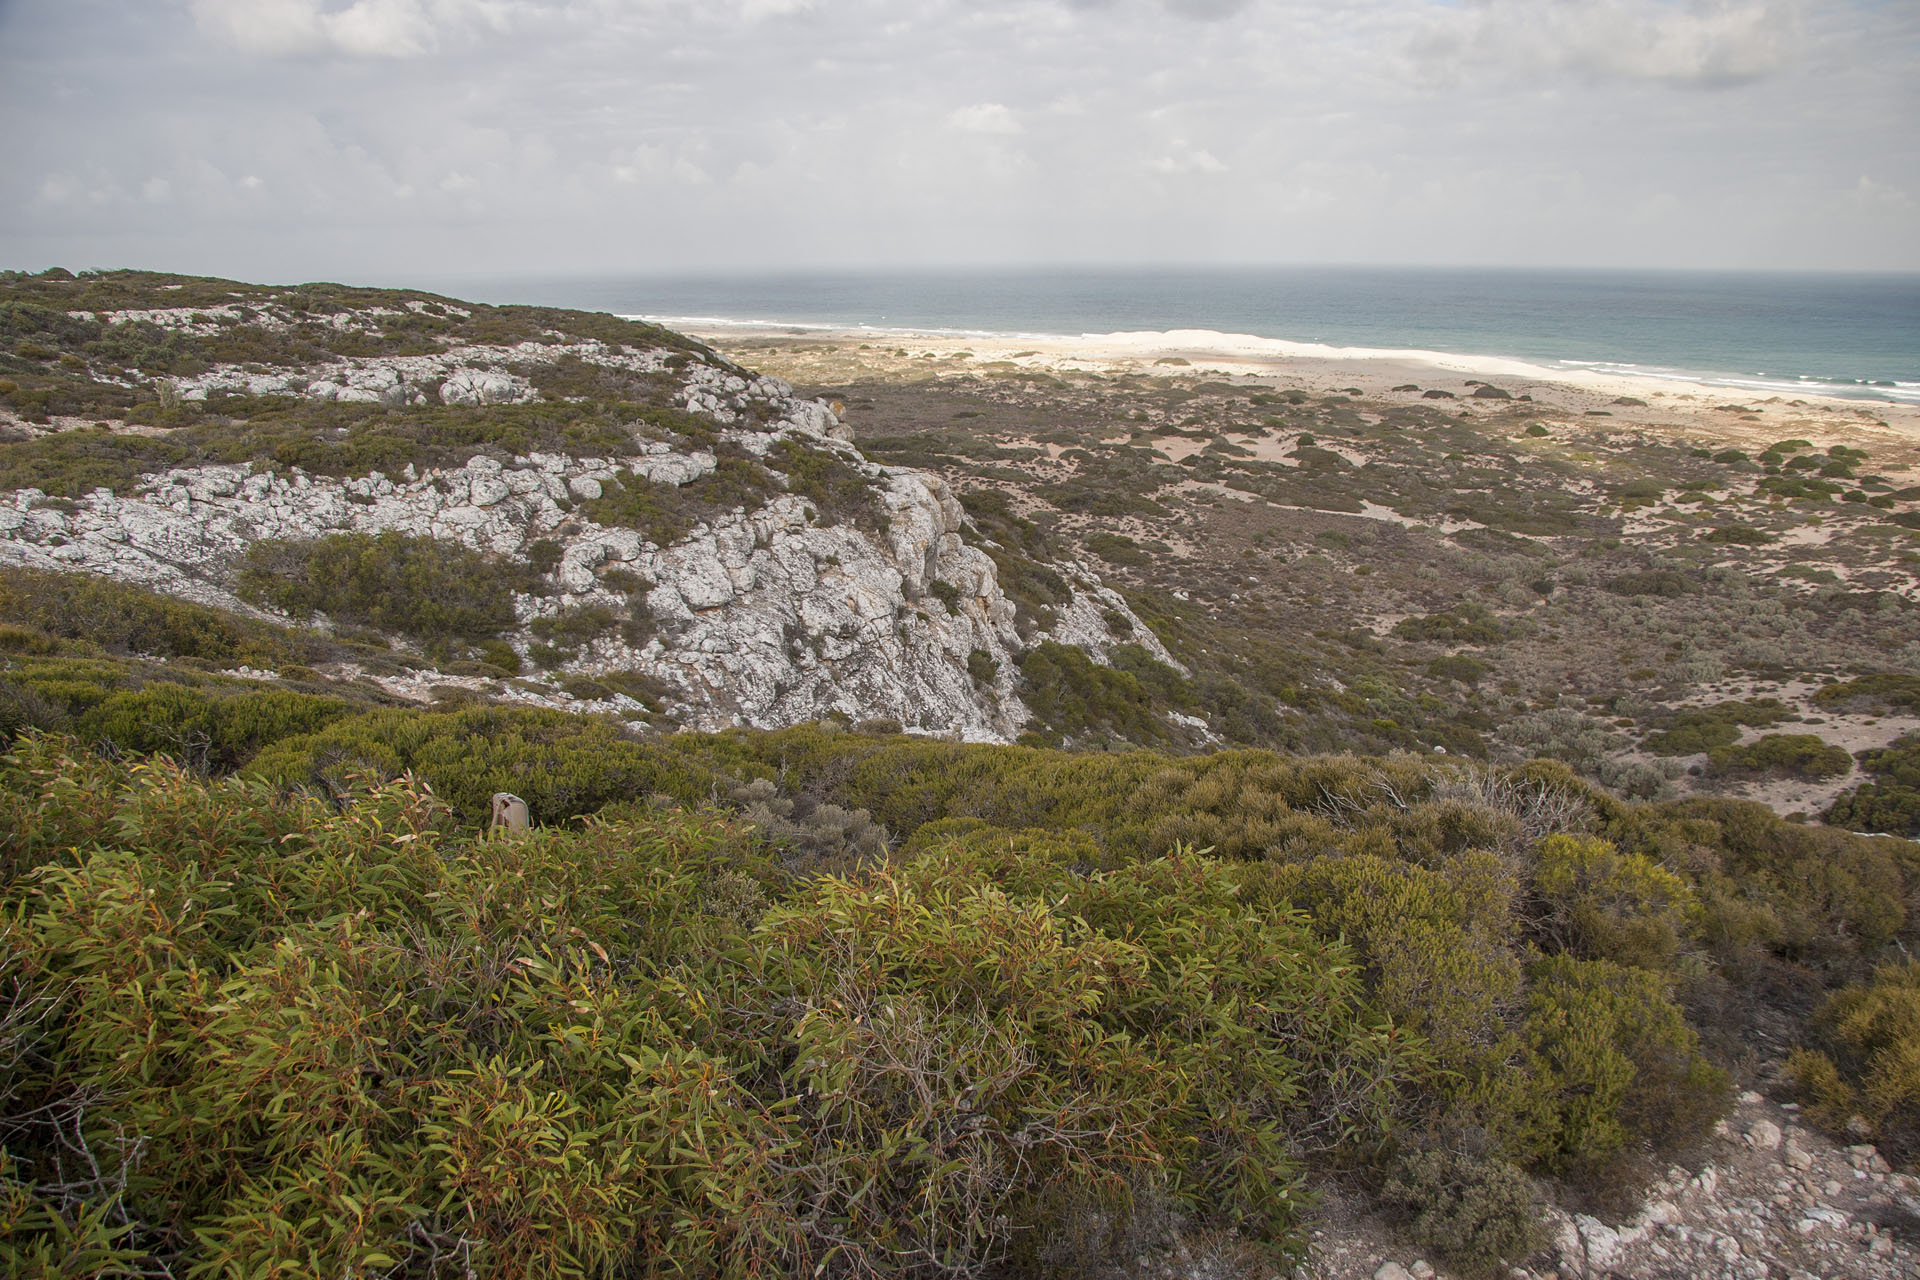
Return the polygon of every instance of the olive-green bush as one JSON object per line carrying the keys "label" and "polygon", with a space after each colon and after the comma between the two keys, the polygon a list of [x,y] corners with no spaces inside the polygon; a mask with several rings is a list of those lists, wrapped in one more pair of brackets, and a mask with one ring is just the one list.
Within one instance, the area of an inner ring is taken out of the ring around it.
{"label": "olive-green bush", "polygon": [[351,795],[356,774],[390,778],[412,771],[424,778],[463,821],[484,821],[494,792],[510,791],[526,799],[537,822],[557,822],[660,793],[689,806],[710,799],[726,777],[698,758],[694,742],[675,742],[659,748],[641,744],[619,721],[539,709],[479,705],[455,711],[382,710],[340,721],[312,733],[287,737],[263,749],[247,768],[248,775],[283,787],[304,788],[325,795]]}
{"label": "olive-green bush", "polygon": [[0,616],[12,624],[29,626],[57,639],[79,641],[116,654],[140,653],[163,658],[189,658],[273,668],[291,661],[314,661],[325,643],[297,632],[89,574],[36,570],[18,566],[0,566]]}
{"label": "olive-green bush", "polygon": [[1522,1171],[1496,1156],[1444,1146],[1409,1151],[1397,1162],[1382,1197],[1405,1217],[1408,1234],[1423,1248],[1438,1254],[1453,1270],[1467,1276],[1484,1277],[1498,1274],[1501,1264],[1523,1259],[1546,1242],[1538,1217],[1540,1195]]}
{"label": "olive-green bush", "polygon": [[322,612],[335,622],[368,627],[414,638],[441,655],[491,640],[514,625],[513,591],[527,587],[527,567],[447,541],[389,530],[377,534],[339,533],[308,542],[267,540],[251,544],[242,560],[236,584],[242,597],[302,619]]}
{"label": "olive-green bush", "polygon": [[1825,816],[1827,822],[1856,831],[1885,833],[1913,838],[1920,835],[1920,736],[1908,734],[1887,747],[1861,752],[1860,767],[1873,780],[1838,797]]}
{"label": "olive-green bush", "polygon": [[1910,958],[1880,966],[1867,982],[1850,985],[1831,996],[1815,1016],[1813,1046],[1798,1049],[1788,1063],[1790,1071],[1814,1107],[1816,1116],[1838,1132],[1857,1117],[1866,1121],[1891,1159],[1910,1164],[1920,1156],[1920,963]]}
{"label": "olive-green bush", "polygon": [[1294,916],[1248,910],[1229,867],[1190,854],[1081,877],[1046,859],[1011,858],[994,879],[961,848],[937,849],[867,876],[788,886],[735,827],[712,815],[630,809],[575,829],[490,838],[457,833],[431,795],[409,781],[363,789],[344,810],[237,780],[208,784],[159,765],[103,766],[39,739],[0,765],[0,802],[27,821],[0,834],[9,865],[0,996],[35,1016],[0,1022],[0,1096],[34,1099],[0,1123],[1,1251],[15,1269],[62,1250],[110,1269],[326,1275],[376,1268],[483,1275],[627,1275],[635,1265],[698,1274],[976,1275],[1010,1250],[1012,1230],[1064,1196],[1156,1186],[1197,1214],[1284,1249],[1297,1243],[1304,1160],[1379,1139],[1423,1056],[1418,1041],[1366,1010],[1353,966]]}
{"label": "olive-green bush", "polygon": [[1852,771],[1853,759],[1845,749],[1828,743],[1815,734],[1767,734],[1750,744],[1714,747],[1709,753],[1709,768],[1720,774],[1763,773],[1813,780],[1842,775]]}

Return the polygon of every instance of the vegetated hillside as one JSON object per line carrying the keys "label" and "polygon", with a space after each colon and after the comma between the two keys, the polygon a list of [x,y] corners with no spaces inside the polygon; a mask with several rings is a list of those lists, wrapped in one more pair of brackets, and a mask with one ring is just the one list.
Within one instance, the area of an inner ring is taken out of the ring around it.
{"label": "vegetated hillside", "polygon": [[[1497,387],[1447,374],[1439,386],[1307,391],[1286,372],[1223,374],[1170,358],[1149,369],[1023,352],[988,360],[952,341],[899,339],[900,346],[815,336],[718,339],[730,354],[846,404],[843,420],[870,456],[940,473],[978,520],[1036,556],[1093,562],[1188,670],[1177,682],[1143,675],[1137,686],[1151,711],[1199,716],[1226,741],[1294,750],[1433,751],[1501,761],[1550,755],[1621,795],[1732,794],[1865,830],[1920,834],[1905,757],[1920,720],[1904,689],[1920,672],[1920,498],[1915,441],[1877,420],[1877,408],[1772,399],[1741,404],[1614,402],[1549,382]],[[1124,736],[1150,743],[1151,715]]]}
{"label": "vegetated hillside", "polygon": [[[1503,769],[1443,758],[1071,752],[951,743],[826,725],[645,739],[619,718],[490,705],[398,707],[375,686],[229,676],[227,663],[325,659],[324,640],[91,579],[13,579],[0,707],[17,748],[0,768],[0,1254],[13,1274],[978,1274],[1101,1275],[1175,1239],[1219,1274],[1259,1274],[1301,1249],[1317,1190],[1367,1197],[1462,1275],[1525,1259],[1543,1245],[1540,1195],[1606,1210],[1685,1153],[1725,1109],[1734,1079],[1789,1053],[1812,1116],[1871,1134],[1896,1161],[1920,1151],[1920,1088],[1909,1059],[1920,860],[1911,843],[1789,823],[1737,799],[1625,804],[1550,761]],[[541,825],[522,837],[479,834],[492,792],[526,795]]]}
{"label": "vegetated hillside", "polygon": [[[936,476],[874,463],[849,444],[831,409],[660,328],[587,313],[471,306],[421,294],[314,286],[280,289],[125,272],[84,275],[0,275],[0,563],[95,574],[225,609],[316,627],[335,642],[304,679],[370,682],[417,701],[439,693],[605,711],[664,727],[778,726],[831,715],[1009,741],[1029,722],[1016,655],[1032,644],[1066,645],[1078,662],[1164,665],[1167,653],[1121,598],[1080,565],[1045,565],[991,543]],[[1001,571],[1048,584],[1045,617],[1022,611],[1000,588]],[[1157,721],[1170,741],[1205,740],[1204,728]]]}

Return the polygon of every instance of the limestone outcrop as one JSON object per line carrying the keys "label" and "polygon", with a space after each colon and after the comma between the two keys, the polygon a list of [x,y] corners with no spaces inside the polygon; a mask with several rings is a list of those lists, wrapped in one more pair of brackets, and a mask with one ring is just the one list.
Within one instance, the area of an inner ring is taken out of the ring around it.
{"label": "limestone outcrop", "polygon": [[[536,362],[569,359],[678,380],[677,404],[715,425],[715,446],[650,441],[634,457],[581,457],[539,452],[507,457],[476,453],[461,465],[337,477],[251,464],[183,467],[143,477],[133,490],[54,500],[31,488],[0,496],[0,560],[100,574],[226,609],[255,612],[233,593],[234,567],[253,542],[394,530],[522,559],[543,539],[559,546],[549,593],[516,595],[514,648],[527,655],[536,621],[588,604],[624,609],[638,579],[654,631],[637,647],[615,631],[592,641],[548,677],[500,686],[500,696],[577,707],[557,685],[563,677],[639,671],[669,690],[670,712],[687,727],[777,727],[830,716],[897,719],[905,728],[981,741],[1009,741],[1031,716],[1018,695],[1015,614],[986,552],[969,543],[962,504],[938,476],[868,462],[827,405],[797,397],[785,383],[674,353],[574,342],[343,361],[300,373],[223,366],[173,384],[181,400],[222,393],[407,402],[428,396],[458,404],[510,402],[535,395],[527,371]],[[762,507],[718,513],[662,546],[637,529],[596,524],[578,506],[635,477],[666,486],[692,485],[716,470],[716,448],[745,451],[782,479],[777,445],[791,439],[863,476],[884,514],[872,528],[829,521],[799,493],[774,493]],[[1075,593],[1048,637],[1083,647],[1102,662],[1113,645],[1133,642],[1170,661],[1149,628],[1083,566],[1061,566]],[[436,674],[382,680],[401,693],[460,680]],[[605,710],[638,708],[616,694]]]}

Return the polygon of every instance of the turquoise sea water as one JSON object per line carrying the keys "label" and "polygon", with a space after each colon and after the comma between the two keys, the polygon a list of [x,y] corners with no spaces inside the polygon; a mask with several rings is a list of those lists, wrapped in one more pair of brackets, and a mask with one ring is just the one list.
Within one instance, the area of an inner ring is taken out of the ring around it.
{"label": "turquoise sea water", "polygon": [[1523,358],[1546,365],[1705,381],[1762,394],[1807,393],[1920,403],[1920,274],[1872,275],[1475,269],[1267,267],[1223,269],[861,271],[742,275],[461,280],[436,285],[483,301],[540,303],[691,323],[697,320],[967,334],[1078,335],[1119,331],[1201,329],[1346,347],[1402,349]]}

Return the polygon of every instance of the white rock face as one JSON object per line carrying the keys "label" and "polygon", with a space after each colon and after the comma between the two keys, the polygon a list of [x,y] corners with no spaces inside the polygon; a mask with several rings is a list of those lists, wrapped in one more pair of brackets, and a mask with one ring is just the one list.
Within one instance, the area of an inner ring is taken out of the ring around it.
{"label": "white rock face", "polygon": [[[230,590],[232,567],[255,541],[390,530],[457,541],[478,550],[522,558],[540,538],[561,544],[552,596],[516,596],[517,648],[525,655],[535,619],[591,603],[625,611],[633,579],[653,582],[645,597],[658,632],[638,649],[610,632],[567,664],[570,674],[640,671],[672,689],[673,709],[690,728],[778,727],[834,715],[894,718],[908,729],[982,741],[1009,741],[1031,716],[1014,689],[1019,636],[990,557],[963,541],[963,508],[944,482],[931,474],[868,463],[824,404],[797,399],[786,384],[693,362],[685,365],[687,404],[727,424],[719,439],[762,457],[785,437],[834,454],[873,482],[887,517],[884,535],[821,522],[810,501],[779,494],[758,510],[721,515],[669,546],[654,545],[633,529],[604,527],[567,508],[622,478],[688,485],[714,472],[716,455],[654,443],[632,458],[474,457],[462,467],[338,478],[207,465],[146,476],[134,493],[98,490],[64,510],[33,489],[0,496],[0,561],[97,573],[212,605],[252,613]],[[1100,661],[1119,642],[1139,643],[1170,661],[1150,630],[1084,568],[1069,566],[1076,591],[1050,638],[1084,646]],[[364,388],[422,385],[425,363],[472,360],[471,350],[439,356],[354,362],[322,382],[236,371],[249,390],[353,398]],[[576,343],[564,352],[638,368],[665,367],[666,352],[636,354]],[[977,686],[968,668],[974,650],[986,652],[999,672],[991,689]],[[225,376],[216,370],[180,393],[204,395]],[[624,572],[617,586],[602,581],[615,568]]]}

